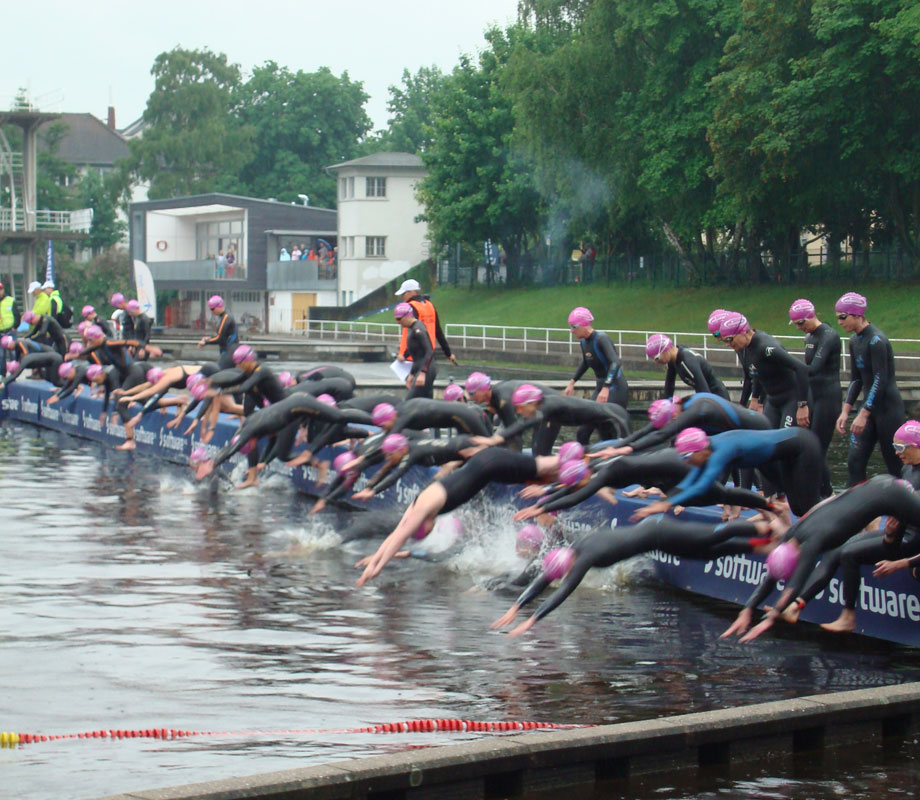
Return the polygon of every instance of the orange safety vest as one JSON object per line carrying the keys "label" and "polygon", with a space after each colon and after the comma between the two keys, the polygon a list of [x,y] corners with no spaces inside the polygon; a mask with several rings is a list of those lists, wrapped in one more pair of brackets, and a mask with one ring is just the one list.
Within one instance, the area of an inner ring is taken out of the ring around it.
{"label": "orange safety vest", "polygon": [[[426,300],[412,299],[407,302],[415,309],[417,318],[424,324],[428,333],[433,349],[437,348],[436,339],[436,310],[432,302]],[[399,353],[404,354],[407,359],[411,361],[411,358],[406,352],[408,328],[402,328],[401,339]]]}

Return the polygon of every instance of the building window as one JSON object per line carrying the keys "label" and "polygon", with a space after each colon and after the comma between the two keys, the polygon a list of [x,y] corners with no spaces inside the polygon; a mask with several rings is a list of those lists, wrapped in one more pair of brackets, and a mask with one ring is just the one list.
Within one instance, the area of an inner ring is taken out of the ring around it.
{"label": "building window", "polygon": [[354,198],[355,182],[355,178],[350,176],[347,180],[347,198]]}
{"label": "building window", "polygon": [[385,249],[386,237],[366,237],[366,257],[385,257]]}
{"label": "building window", "polygon": [[346,195],[346,188],[347,186],[345,177],[339,180],[339,199],[345,199]]}
{"label": "building window", "polygon": [[375,197],[386,198],[386,177],[366,177],[366,197]]}

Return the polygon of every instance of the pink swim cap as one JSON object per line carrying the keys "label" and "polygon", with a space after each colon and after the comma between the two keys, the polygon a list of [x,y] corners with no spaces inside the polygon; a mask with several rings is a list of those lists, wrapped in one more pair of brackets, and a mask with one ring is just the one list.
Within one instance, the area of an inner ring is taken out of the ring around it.
{"label": "pink swim cap", "polygon": [[20,365],[18,361],[14,360],[9,360],[6,365],[7,374],[11,374],[18,370]]}
{"label": "pink swim cap", "polygon": [[206,448],[203,446],[196,446],[191,452],[189,457],[190,463],[194,465],[202,463],[208,460],[208,454]]}
{"label": "pink swim cap", "polygon": [[380,403],[373,408],[372,413],[372,423],[377,426],[381,427],[386,423],[390,422],[396,419],[397,413],[393,405],[386,403]]}
{"label": "pink swim cap", "polygon": [[529,524],[524,526],[517,532],[515,541],[516,551],[520,557],[531,558],[537,554],[545,541],[545,535],[542,529],[536,524]]}
{"label": "pink swim cap", "polygon": [[453,402],[462,400],[464,396],[463,388],[456,384],[450,384],[444,389],[443,399],[446,401]]}
{"label": "pink swim cap", "polygon": [[22,315],[22,320],[29,324],[33,324],[38,318],[37,314],[31,310],[26,310]]}
{"label": "pink swim cap", "polygon": [[655,359],[672,348],[673,344],[669,337],[665,335],[656,333],[650,336],[647,341],[645,351],[648,359]]}
{"label": "pink swim cap", "polygon": [[[256,441],[255,437],[250,437],[239,449],[240,454],[248,455],[254,448]],[[230,443],[235,445],[239,440],[239,435],[237,434],[231,438]]]}
{"label": "pink swim cap", "polygon": [[471,395],[477,392],[490,389],[491,385],[491,380],[489,376],[481,372],[477,372],[470,373],[465,382],[465,389],[467,393]]}
{"label": "pink swim cap", "polygon": [[208,302],[208,306],[212,311],[218,308],[226,308],[224,300],[220,295],[214,295],[209,298]]}
{"label": "pink swim cap", "polygon": [[582,459],[574,459],[565,462],[559,469],[559,482],[566,486],[573,486],[579,483],[588,473],[588,468]]}
{"label": "pink swim cap", "polygon": [[798,553],[794,545],[789,542],[783,542],[768,554],[766,558],[766,563],[769,574],[775,580],[788,580],[794,572],[798,562]]}
{"label": "pink swim cap", "polygon": [[254,350],[251,346],[243,344],[236,348],[233,354],[233,362],[238,365],[244,362],[252,361],[256,361],[256,354]]}
{"label": "pink swim cap", "polygon": [[84,319],[91,315],[95,313],[95,308],[91,305],[85,305],[82,309],[82,316]]}
{"label": "pink swim cap", "polygon": [[571,326],[588,326],[594,319],[593,315],[590,310],[584,307],[575,307],[570,313],[568,317],[568,324]]}
{"label": "pink swim cap", "polygon": [[125,302],[125,298],[123,294],[119,292],[117,292],[112,295],[111,300],[111,305],[117,308],[121,306]]}
{"label": "pink swim cap", "polygon": [[83,351],[83,346],[81,342],[75,341],[70,344],[68,352],[73,355],[78,355]]}
{"label": "pink swim cap", "polygon": [[895,441],[903,442],[910,445],[920,447],[920,421],[914,420],[908,420],[897,429],[893,437]]}
{"label": "pink swim cap", "polygon": [[839,298],[835,305],[835,311],[838,313],[844,313],[859,316],[865,316],[867,308],[867,301],[865,297],[855,292],[847,292]]}
{"label": "pink swim cap", "polygon": [[411,316],[415,316],[415,309],[407,302],[399,302],[394,308],[394,317],[398,320],[404,317]]}
{"label": "pink swim cap", "polygon": [[409,441],[402,433],[397,433],[386,436],[381,446],[382,451],[387,454],[391,454],[409,448]]}
{"label": "pink swim cap", "polygon": [[717,309],[713,311],[708,319],[707,326],[710,333],[717,337],[720,337],[720,327],[722,322],[725,318],[733,313],[724,309]]}
{"label": "pink swim cap", "polygon": [[60,378],[67,378],[71,376],[75,371],[75,367],[73,362],[64,362],[58,366],[58,374]]}
{"label": "pink swim cap", "polygon": [[710,440],[706,433],[701,429],[697,427],[691,427],[682,431],[675,439],[674,446],[677,451],[682,454],[700,452],[710,447]]}
{"label": "pink swim cap", "polygon": [[317,401],[322,403],[333,407],[337,407],[337,402],[333,396],[327,393],[323,393],[315,397]]}
{"label": "pink swim cap", "polygon": [[279,381],[283,387],[287,388],[295,384],[295,379],[290,371],[282,371],[278,376]]}
{"label": "pink swim cap", "polygon": [[186,388],[190,389],[196,384],[204,380],[205,376],[201,372],[193,373],[186,378]]}
{"label": "pink swim cap", "polygon": [[660,429],[671,420],[674,415],[676,405],[671,398],[662,398],[652,402],[648,409],[648,417],[650,422],[656,429]]}
{"label": "pink swim cap", "polygon": [[130,312],[140,311],[141,307],[139,301],[136,299],[132,299],[127,301],[126,306],[126,310]]}
{"label": "pink swim cap", "polygon": [[720,326],[720,338],[732,337],[736,335],[745,333],[749,331],[750,327],[746,318],[743,314],[733,312],[723,320]]}
{"label": "pink swim cap", "polygon": [[16,340],[12,336],[8,334],[0,337],[0,346],[4,349],[13,349]]}
{"label": "pink swim cap", "polygon": [[789,309],[789,314],[790,324],[803,320],[816,317],[814,305],[811,301],[801,298],[793,302]]}
{"label": "pink swim cap", "polygon": [[907,479],[899,478],[895,479],[894,483],[903,487],[909,491],[910,493],[914,493],[916,491],[913,485]]}
{"label": "pink swim cap", "polygon": [[87,368],[86,373],[86,378],[91,381],[95,380],[98,377],[102,374],[103,370],[102,366],[98,364],[92,364]]}
{"label": "pink swim cap", "polygon": [[198,401],[203,400],[208,390],[206,382],[202,380],[195,383],[190,387],[190,392],[193,398]]}
{"label": "pink swim cap", "polygon": [[346,471],[345,466],[356,459],[353,452],[349,451],[345,451],[337,455],[333,461],[332,467],[337,473],[342,474]]}
{"label": "pink swim cap", "polygon": [[541,389],[530,384],[522,384],[515,388],[512,394],[512,404],[516,406],[540,402],[543,398],[543,394]]}
{"label": "pink swim cap", "polygon": [[82,320],[77,326],[77,330],[80,335],[83,336],[87,327],[93,324],[86,320]]}
{"label": "pink swim cap", "polygon": [[89,325],[84,332],[84,336],[89,340],[103,339],[105,335],[101,327],[97,325]]}
{"label": "pink swim cap", "polygon": [[574,459],[582,459],[584,455],[584,447],[580,442],[574,441],[570,441],[561,445],[558,452],[558,457],[561,464]]}
{"label": "pink swim cap", "polygon": [[152,367],[146,371],[146,381],[150,383],[155,383],[160,380],[163,376],[163,370],[158,367]]}
{"label": "pink swim cap", "polygon": [[551,549],[547,554],[544,560],[544,576],[550,580],[557,580],[563,578],[571,570],[576,558],[575,551],[571,548],[565,547]]}

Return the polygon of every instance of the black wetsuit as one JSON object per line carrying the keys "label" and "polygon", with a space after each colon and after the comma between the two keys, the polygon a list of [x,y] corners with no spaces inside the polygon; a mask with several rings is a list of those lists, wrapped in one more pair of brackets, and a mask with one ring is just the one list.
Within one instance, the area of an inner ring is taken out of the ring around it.
{"label": "black wetsuit", "polygon": [[[570,487],[561,487],[536,503],[545,511],[567,509],[589,498],[605,487],[619,489],[635,484],[645,487],[656,487],[667,493],[686,478],[691,468],[674,449],[666,449],[654,453],[613,457],[594,467],[594,472],[587,484],[574,490]],[[728,488],[717,482],[709,490],[692,501],[692,505],[710,505],[718,503],[762,509],[769,509],[769,503],[761,494],[738,488]]]}
{"label": "black wetsuit", "polygon": [[77,388],[83,384],[88,384],[86,377],[86,372],[89,366],[87,362],[83,361],[72,361],[74,368],[74,372],[72,377],[63,383],[59,390],[54,393],[60,401],[65,399],[74,393]]}
{"label": "black wetsuit", "polygon": [[[728,554],[751,552],[758,533],[754,524],[742,521],[735,521],[715,525],[682,521],[663,515],[657,515],[634,526],[611,528],[604,526],[598,527],[572,545],[577,554],[574,564],[556,591],[541,604],[533,616],[540,620],[562,603],[580,583],[591,567],[608,567],[627,559],[653,550],[657,550],[683,558],[708,560]],[[526,606],[551,583],[542,573],[525,591],[516,602],[520,606]]]}
{"label": "black wetsuit", "polygon": [[87,322],[93,325],[97,325],[103,332],[106,338],[111,338],[113,335],[113,331],[110,322],[97,313],[96,313],[92,319],[87,319]]}
{"label": "black wetsuit", "polygon": [[148,345],[151,336],[153,324],[152,320],[144,314],[141,313],[136,316],[132,315],[134,326],[134,334],[133,338],[138,341],[137,351],[140,351]]}
{"label": "black wetsuit", "polygon": [[237,325],[234,317],[226,310],[218,317],[215,335],[208,339],[206,343],[218,345],[220,355],[218,361],[222,369],[230,368],[234,365],[233,358],[233,353],[236,347],[240,343]]}
{"label": "black wetsuit", "polygon": [[389,511],[357,512],[349,516],[349,526],[339,533],[342,543],[373,538],[384,538],[397,527],[404,513],[404,509],[400,509]]}
{"label": "black wetsuit", "polygon": [[608,403],[615,403],[626,409],[628,402],[628,385],[616,348],[606,333],[595,330],[589,336],[578,341],[582,352],[582,359],[571,380],[576,383],[590,367],[594,372],[596,384],[591,400],[595,399],[604,387],[609,388]]}
{"label": "black wetsuit", "polygon": [[327,394],[334,398],[338,404],[351,399],[354,395],[355,384],[344,377],[335,376],[318,379],[313,379],[296,383],[286,389],[286,393],[304,392],[317,397],[322,394]]}
{"label": "black wetsuit", "polygon": [[681,378],[682,382],[697,392],[711,393],[730,401],[729,393],[724,385],[715,373],[709,362],[692,349],[677,345],[678,354],[676,360],[668,364],[663,395],[670,398],[673,394],[677,375]]}
{"label": "black wetsuit", "polygon": [[49,314],[40,315],[40,320],[33,329],[29,336],[35,340],[49,345],[63,357],[67,352],[68,344],[66,336],[63,329],[60,324],[54,317]]}
{"label": "black wetsuit", "polygon": [[7,361],[14,359],[22,362],[29,354],[56,352],[51,346],[28,339],[16,339],[11,349],[7,355]]}
{"label": "black wetsuit", "polygon": [[816,435],[821,443],[824,460],[822,479],[822,493],[828,497],[832,492],[829,470],[827,464],[827,453],[842,406],[842,392],[840,382],[841,343],[839,335],[832,327],[823,322],[813,331],[805,335],[805,362],[808,367],[809,381],[811,393],[810,416],[810,428]]}
{"label": "black wetsuit", "polygon": [[298,383],[306,381],[317,381],[329,378],[343,378],[351,383],[353,393],[356,386],[356,381],[353,375],[340,367],[331,365],[324,365],[311,368],[297,375],[296,379]]}
{"label": "black wetsuit", "polygon": [[384,474],[383,470],[378,471],[368,483],[366,488],[372,488],[375,494],[379,494],[397,482],[410,469],[416,465],[427,467],[439,466],[453,461],[464,460],[460,452],[473,446],[470,437],[466,435],[461,435],[444,439],[435,439],[431,438],[410,440],[407,454],[390,470]]}
{"label": "black wetsuit", "polygon": [[[560,394],[558,392],[544,385],[523,380],[506,380],[492,385],[490,399],[486,407],[486,411],[494,416],[503,427],[508,428],[517,421],[518,417],[511,400],[514,390],[522,384],[529,383],[542,390],[544,396]],[[537,445],[541,438],[550,439],[548,453],[552,448],[552,444],[555,439],[556,432],[549,435],[538,428],[533,435],[534,446],[538,446],[541,451],[546,450],[546,445]],[[511,441],[506,439],[506,443],[511,449],[520,450],[521,446],[521,441],[519,437],[513,437]]]}
{"label": "black wetsuit", "polygon": [[[774,337],[762,331],[755,331],[745,353],[748,357],[745,381],[751,379],[762,388],[765,394],[764,413],[774,428],[791,427],[796,426],[796,413],[798,404],[807,402],[809,389],[807,366],[788,353]],[[751,367],[756,371],[752,375]]]}
{"label": "black wetsuit", "polygon": [[505,448],[490,447],[474,456],[459,468],[439,481],[447,492],[445,503],[438,513],[444,514],[467,502],[490,483],[495,482],[507,484],[531,482],[537,479],[537,463],[535,457],[511,451]]}
{"label": "black wetsuit", "polygon": [[[104,339],[101,343],[84,348],[78,357],[87,359],[90,363],[94,363],[103,366],[114,366],[118,371],[122,384],[128,379],[129,372],[134,362],[129,349],[138,345],[135,339],[124,339],[116,340]],[[123,386],[122,388],[133,388],[130,386]]]}
{"label": "black wetsuit", "polygon": [[[855,486],[815,508],[806,516],[796,522],[785,534],[784,540],[796,539],[800,546],[798,561],[792,576],[786,583],[786,589],[792,589],[790,600],[799,596],[822,554],[839,547],[862,530],[879,515],[894,516],[900,522],[900,534],[890,538],[890,553],[896,554],[901,543],[899,537],[907,528],[920,526],[920,498],[907,486],[889,475],[879,475],[866,482]],[[746,608],[756,608],[774,588],[776,581],[767,574],[761,584],[746,603]],[[787,604],[777,604],[776,609],[781,612]]]}
{"label": "black wetsuit", "polygon": [[686,505],[708,490],[731,467],[758,467],[773,484],[786,493],[792,512],[802,516],[821,499],[819,478],[822,459],[820,445],[815,435],[809,429],[793,427],[762,431],[734,430],[710,437],[711,454],[704,466],[694,468],[685,480],[677,487],[680,491],[669,499],[674,505]]}
{"label": "black wetsuit", "polygon": [[397,417],[391,429],[394,434],[405,429],[423,430],[429,428],[454,428],[460,433],[475,435],[488,436],[492,435],[492,429],[481,407],[474,404],[467,404],[459,402],[425,398],[415,398],[404,401],[397,409]]}
{"label": "black wetsuit", "polygon": [[603,438],[625,437],[629,430],[628,414],[622,406],[614,403],[601,404],[585,399],[556,394],[544,396],[536,413],[529,420],[521,417],[508,427],[498,432],[506,441],[517,436],[525,430],[534,427],[549,435],[534,435],[533,455],[546,455],[550,453],[558,430],[563,425],[579,425],[577,436],[579,442],[586,444],[592,430],[598,428]]}
{"label": "black wetsuit", "polygon": [[[437,373],[437,369],[434,350],[425,325],[417,319],[408,329],[406,343],[406,349],[412,364],[409,375],[413,382],[406,395],[406,400],[418,397],[431,398],[433,394],[433,386]],[[414,383],[417,375],[425,372],[425,380],[421,386]]]}
{"label": "black wetsuit", "polygon": [[63,357],[56,351],[43,351],[28,354],[22,358],[17,369],[4,377],[2,382],[4,387],[11,382],[15,381],[24,370],[28,369],[39,371],[42,377],[57,387],[63,386],[63,381],[58,374],[58,369],[63,362]]}
{"label": "black wetsuit", "polygon": [[[108,365],[103,367],[104,380],[103,384],[105,392],[103,407],[104,412],[108,412],[111,396],[115,389],[128,390],[146,381],[146,365],[139,362],[134,362],[127,369],[123,379],[117,365]],[[131,417],[128,404],[114,403],[115,410],[123,422],[127,422]]]}
{"label": "black wetsuit", "polygon": [[216,362],[210,362],[211,370],[206,372],[203,364],[200,369],[189,365],[185,366],[181,366],[182,373],[167,386],[155,394],[144,400],[141,411],[142,415],[146,415],[157,408],[159,403],[171,390],[187,388],[188,379],[195,374],[202,374],[206,376],[213,374],[218,370]]}
{"label": "black wetsuit", "polygon": [[864,390],[865,394],[862,408],[870,410],[864,431],[858,436],[851,434],[848,461],[849,483],[853,485],[866,479],[866,469],[869,457],[877,441],[889,474],[896,476],[900,474],[901,464],[892,447],[894,433],[905,420],[904,404],[895,381],[895,365],[892,347],[884,333],[870,323],[860,333],[851,335],[849,342],[851,370],[851,379],[846,396],[846,403],[853,405]]}

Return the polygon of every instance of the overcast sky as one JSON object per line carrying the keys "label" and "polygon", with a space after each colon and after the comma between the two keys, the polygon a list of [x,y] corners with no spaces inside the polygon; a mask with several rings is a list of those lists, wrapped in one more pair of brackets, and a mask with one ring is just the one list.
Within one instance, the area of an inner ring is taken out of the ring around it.
{"label": "overcast sky", "polygon": [[257,0],[245,4],[212,0],[159,0],[149,3],[90,0],[49,0],[33,5],[25,2],[4,4],[3,19],[4,36],[0,54],[0,109],[9,107],[19,87],[27,87],[35,104],[43,111],[91,112],[104,120],[111,98],[119,128],[141,116],[154,83],[150,72],[155,56],[176,46],[222,52],[246,71],[270,59],[292,70],[312,71],[327,65],[337,76],[346,70],[352,80],[362,81],[370,99],[366,107],[376,129],[386,127],[387,86],[399,83],[404,67],[413,73],[421,66],[436,65],[449,72],[461,53],[476,53],[483,45],[483,33],[492,23],[504,26],[515,19],[518,0]]}

